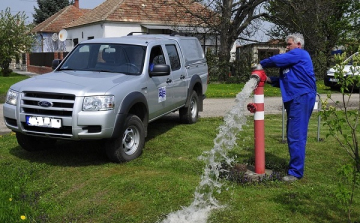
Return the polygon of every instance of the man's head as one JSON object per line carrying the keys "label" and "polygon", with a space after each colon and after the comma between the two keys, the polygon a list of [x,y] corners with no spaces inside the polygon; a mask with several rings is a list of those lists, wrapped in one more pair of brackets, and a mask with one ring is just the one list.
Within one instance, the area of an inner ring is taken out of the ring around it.
{"label": "man's head", "polygon": [[289,51],[296,48],[300,48],[300,49],[304,48],[304,38],[302,34],[298,33],[293,33],[295,34],[291,34],[286,37],[286,42],[287,44],[286,48],[288,52]]}

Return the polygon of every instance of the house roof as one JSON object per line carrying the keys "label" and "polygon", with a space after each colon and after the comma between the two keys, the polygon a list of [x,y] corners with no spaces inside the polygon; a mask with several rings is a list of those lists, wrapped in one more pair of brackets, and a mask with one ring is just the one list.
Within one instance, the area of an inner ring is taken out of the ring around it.
{"label": "house roof", "polygon": [[[210,14],[209,10],[199,3],[194,3],[190,0],[175,1],[173,0],[154,0],[150,1],[146,0],[107,0],[101,4],[89,12],[88,12],[78,19],[63,28],[68,28],[106,21],[107,22],[126,22],[148,24],[160,24],[175,25],[179,26],[192,24],[198,26],[204,25],[201,21],[186,10],[188,9],[195,15],[204,15],[205,13]],[[182,3],[175,3],[180,2]]]}
{"label": "house roof", "polygon": [[89,9],[80,9],[74,6],[73,4],[62,9],[44,21],[33,28],[32,31],[33,32],[57,33],[58,32],[62,29],[68,24],[74,21],[86,13],[90,11]]}

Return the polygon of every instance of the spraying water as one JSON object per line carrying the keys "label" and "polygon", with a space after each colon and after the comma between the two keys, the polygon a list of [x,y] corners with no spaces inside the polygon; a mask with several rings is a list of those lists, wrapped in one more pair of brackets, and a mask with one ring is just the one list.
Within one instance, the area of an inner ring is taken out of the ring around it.
{"label": "spraying water", "polygon": [[194,200],[191,205],[176,212],[170,213],[166,219],[161,222],[164,223],[206,223],[211,211],[215,209],[223,208],[224,206],[220,204],[213,196],[213,192],[221,193],[222,184],[219,180],[220,170],[222,163],[225,162],[230,166],[233,160],[226,155],[236,144],[237,137],[236,136],[238,132],[242,130],[242,126],[246,123],[246,118],[244,114],[245,108],[245,103],[257,85],[257,81],[255,78],[251,78],[245,85],[242,91],[238,93],[235,100],[236,104],[224,117],[224,124],[219,127],[219,132],[217,136],[214,140],[214,146],[211,151],[206,152],[199,158],[205,162],[205,167],[204,172],[194,194]]}

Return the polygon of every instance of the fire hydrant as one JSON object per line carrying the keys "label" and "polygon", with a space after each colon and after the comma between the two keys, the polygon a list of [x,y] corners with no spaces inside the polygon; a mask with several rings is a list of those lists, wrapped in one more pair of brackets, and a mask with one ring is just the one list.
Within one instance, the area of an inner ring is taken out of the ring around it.
{"label": "fire hydrant", "polygon": [[255,173],[260,174],[265,174],[265,143],[264,120],[264,85],[267,79],[265,72],[259,64],[251,74],[251,78],[255,78],[257,81],[257,86],[254,91],[254,103],[249,103],[246,108],[252,113],[254,113],[254,133],[255,155]]}

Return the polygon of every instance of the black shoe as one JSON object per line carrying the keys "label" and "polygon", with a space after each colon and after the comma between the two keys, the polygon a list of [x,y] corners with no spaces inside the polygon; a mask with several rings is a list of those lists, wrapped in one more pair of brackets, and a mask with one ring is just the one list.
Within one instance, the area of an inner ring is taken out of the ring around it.
{"label": "black shoe", "polygon": [[291,175],[286,175],[288,176],[284,176],[282,179],[283,181],[288,182],[293,182],[298,180],[300,179],[296,177]]}

